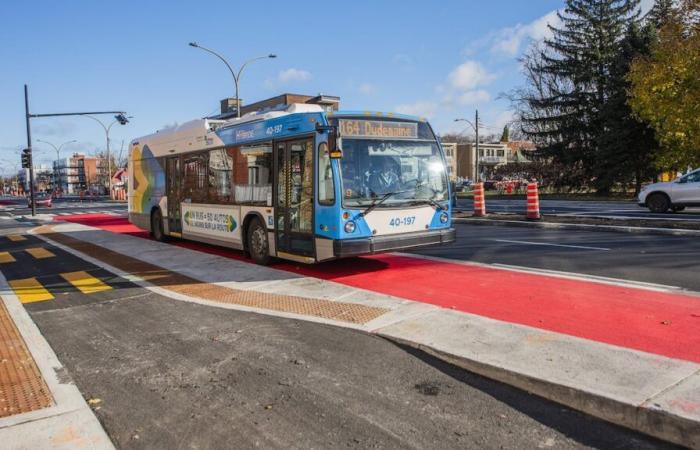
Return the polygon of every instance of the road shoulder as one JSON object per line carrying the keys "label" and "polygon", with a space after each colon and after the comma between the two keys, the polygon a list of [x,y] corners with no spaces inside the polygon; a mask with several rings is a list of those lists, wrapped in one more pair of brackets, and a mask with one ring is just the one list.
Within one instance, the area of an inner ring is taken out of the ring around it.
{"label": "road shoulder", "polygon": [[55,354],[38,329],[2,274],[0,272],[0,297],[37,367],[53,399],[51,406],[29,412],[12,415],[0,419],[0,439],[4,448],[13,449],[39,448],[46,449],[71,449],[76,448],[109,449],[114,448],[108,436],[76,387],[69,378],[67,373]]}

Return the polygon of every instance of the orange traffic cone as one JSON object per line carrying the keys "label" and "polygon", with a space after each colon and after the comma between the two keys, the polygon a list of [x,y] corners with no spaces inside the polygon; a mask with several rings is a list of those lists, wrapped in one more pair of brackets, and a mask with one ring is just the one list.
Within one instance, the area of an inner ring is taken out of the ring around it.
{"label": "orange traffic cone", "polygon": [[484,191],[484,187],[483,183],[475,183],[474,188],[473,195],[474,211],[473,217],[484,217],[486,214],[486,208]]}
{"label": "orange traffic cone", "polygon": [[541,219],[539,203],[538,185],[535,181],[528,184],[527,193],[527,220],[539,220]]}

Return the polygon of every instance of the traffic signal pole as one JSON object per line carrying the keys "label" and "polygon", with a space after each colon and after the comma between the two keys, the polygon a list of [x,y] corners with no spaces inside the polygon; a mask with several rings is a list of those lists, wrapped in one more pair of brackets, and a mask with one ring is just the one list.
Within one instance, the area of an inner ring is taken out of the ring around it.
{"label": "traffic signal pole", "polygon": [[[116,121],[123,125],[129,122],[125,112],[123,111],[108,111],[86,112],[51,113],[47,114],[30,114],[29,110],[28,91],[28,86],[24,84],[26,125],[27,137],[27,153],[29,157],[30,185],[30,193],[32,216],[36,215],[35,193],[34,186],[34,176],[31,139],[30,120],[32,118],[59,117],[60,116],[87,116],[107,114],[115,114]],[[107,148],[109,152],[109,142]],[[111,173],[109,175],[111,182]],[[91,116],[95,120],[100,121]]]}
{"label": "traffic signal pole", "polygon": [[36,215],[35,192],[34,185],[34,173],[32,151],[31,133],[30,124],[30,119],[28,95],[28,87],[25,83],[24,87],[26,122],[27,142],[27,146],[29,158],[29,179],[30,191],[31,213],[33,217]]}

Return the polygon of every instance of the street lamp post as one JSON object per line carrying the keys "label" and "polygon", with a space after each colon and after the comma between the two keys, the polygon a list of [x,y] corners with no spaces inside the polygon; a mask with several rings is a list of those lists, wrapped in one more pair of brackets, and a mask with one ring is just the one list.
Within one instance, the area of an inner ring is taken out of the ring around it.
{"label": "street lamp post", "polygon": [[478,181],[476,177],[480,177],[479,166],[479,114],[477,109],[476,111],[475,118],[475,122],[471,122],[470,120],[463,118],[458,118],[453,120],[456,122],[466,122],[472,127],[475,132],[475,138],[476,142],[475,147],[475,182]]}
{"label": "street lamp post", "polygon": [[235,86],[237,118],[241,117],[240,109],[241,106],[239,94],[239,84],[241,75],[245,67],[252,62],[263,59],[272,59],[278,56],[275,54],[271,54],[264,56],[253,58],[243,63],[237,73],[233,69],[224,57],[212,50],[202,46],[193,41],[188,44],[192,47],[201,49],[219,58],[228,68],[233,78]]}
{"label": "street lamp post", "polygon": [[106,140],[106,148],[108,167],[108,189],[110,200],[112,197],[112,183],[111,172],[112,168],[111,166],[110,143],[109,133],[111,128],[114,124],[119,123],[122,125],[126,125],[130,121],[127,119],[132,117],[130,116],[128,117],[121,113],[114,116],[115,120],[111,123],[109,125],[105,125],[102,121],[95,117],[88,115],[83,116],[93,120],[100,124],[105,132]]}
{"label": "street lamp post", "polygon": [[58,147],[54,144],[50,142],[38,139],[37,138],[37,142],[41,142],[51,146],[56,152],[56,173],[58,174],[57,178],[57,182],[60,187],[60,181],[61,181],[59,164],[60,158],[60,151],[64,145],[77,142],[77,140],[66,141],[58,146]]}

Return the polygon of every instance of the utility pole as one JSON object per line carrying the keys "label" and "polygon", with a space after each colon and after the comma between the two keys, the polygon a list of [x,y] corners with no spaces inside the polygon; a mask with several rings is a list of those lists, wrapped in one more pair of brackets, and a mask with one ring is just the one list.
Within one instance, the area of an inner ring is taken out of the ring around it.
{"label": "utility pole", "polygon": [[471,126],[475,133],[475,137],[476,141],[475,146],[475,155],[474,160],[475,174],[474,181],[477,182],[480,175],[479,170],[479,153],[480,149],[479,140],[479,129],[480,125],[479,120],[479,113],[476,109],[475,122],[473,122],[468,119],[464,118],[458,118],[453,120],[456,122],[465,122]]}
{"label": "utility pole", "polygon": [[479,147],[479,113],[477,108],[475,118],[475,139],[476,137],[475,153],[476,163],[475,161],[476,175],[475,180],[480,179],[479,162],[479,156],[480,158],[479,152],[480,148]]}
{"label": "utility pole", "polygon": [[24,87],[25,105],[26,128],[27,140],[27,146],[29,158],[29,175],[30,193],[31,211],[32,217],[36,215],[35,193],[34,188],[34,174],[32,152],[32,147],[30,125],[30,118],[28,96],[28,87],[25,83]]}

